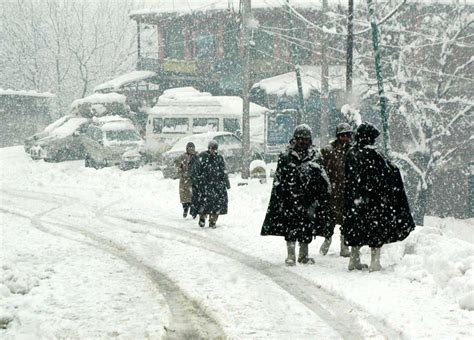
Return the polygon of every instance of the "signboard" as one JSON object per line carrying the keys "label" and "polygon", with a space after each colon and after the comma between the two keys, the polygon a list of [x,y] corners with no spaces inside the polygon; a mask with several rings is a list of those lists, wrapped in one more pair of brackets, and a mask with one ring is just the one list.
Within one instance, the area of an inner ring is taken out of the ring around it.
{"label": "signboard", "polygon": [[163,71],[168,72],[180,73],[189,74],[196,74],[197,70],[197,67],[196,62],[192,61],[170,60],[165,60],[164,64],[163,65]]}
{"label": "signboard", "polygon": [[265,154],[277,154],[284,150],[292,137],[294,129],[297,124],[297,111],[293,109],[289,109],[285,110],[275,110],[267,111],[265,118]]}

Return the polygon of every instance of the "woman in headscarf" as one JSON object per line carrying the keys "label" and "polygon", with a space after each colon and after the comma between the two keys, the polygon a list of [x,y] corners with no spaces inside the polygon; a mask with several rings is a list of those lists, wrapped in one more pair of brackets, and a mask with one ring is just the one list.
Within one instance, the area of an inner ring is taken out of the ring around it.
{"label": "woman in headscarf", "polygon": [[192,164],[196,157],[195,147],[194,143],[190,142],[186,146],[186,152],[176,159],[176,165],[178,169],[179,179],[179,190],[180,200],[182,204],[183,208],[183,217],[186,218],[189,212],[195,219],[197,214],[194,209],[192,204],[193,198],[193,188],[191,176],[191,170]]}

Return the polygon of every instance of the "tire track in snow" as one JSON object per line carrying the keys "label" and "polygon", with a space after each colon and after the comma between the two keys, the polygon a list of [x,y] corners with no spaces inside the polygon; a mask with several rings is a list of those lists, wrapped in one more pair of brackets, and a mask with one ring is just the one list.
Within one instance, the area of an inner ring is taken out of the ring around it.
{"label": "tire track in snow", "polygon": [[[245,254],[222,243],[184,230],[141,219],[136,219],[120,216],[104,214],[104,210],[114,204],[111,203],[99,210],[97,216],[102,222],[115,227],[121,227],[120,225],[107,221],[106,217],[122,220],[133,224],[146,225],[174,234],[183,238],[181,240],[160,235],[148,234],[155,237],[179,242],[206,250],[228,258],[254,270],[268,278],[312,311],[341,335],[344,339],[360,339],[379,336],[392,339],[401,337],[400,332],[391,328],[382,321],[352,305],[348,301],[325,290],[320,286],[301,276],[286,269],[255,257]],[[364,335],[359,331],[364,324]],[[372,334],[365,333],[370,331]]]}
{"label": "tire track in snow", "polygon": [[[45,201],[52,203],[60,203],[59,205],[31,216],[13,210],[0,207],[0,211],[28,219],[36,229],[54,236],[64,238],[94,247],[124,261],[130,266],[136,268],[145,273],[148,278],[156,285],[166,300],[172,316],[170,326],[164,329],[167,331],[166,338],[172,339],[195,338],[225,338],[225,334],[218,322],[208,315],[203,307],[197,302],[187,297],[177,284],[162,273],[144,263],[134,256],[123,247],[110,240],[69,224],[49,222],[44,222],[41,220],[45,215],[68,205],[69,204],[61,204],[58,200],[53,198],[56,194],[48,194],[50,199],[45,199],[44,194],[39,197],[34,197],[30,191],[28,195],[10,193],[8,194],[22,198]],[[44,225],[46,224],[53,225],[79,234],[95,242],[89,242],[72,238],[52,230]],[[57,195],[63,198],[64,200],[64,195]],[[7,190],[0,190],[5,193]]]}
{"label": "tire track in snow", "polygon": [[[403,337],[403,333],[390,327],[383,321],[353,305],[348,301],[328,291],[307,279],[282,267],[241,252],[220,242],[191,232],[146,220],[115,215],[105,214],[105,211],[122,200],[117,200],[99,208],[88,205],[77,198],[63,195],[57,196],[66,197],[78,204],[89,207],[100,221],[109,226],[124,228],[121,224],[112,223],[106,219],[111,218],[137,225],[148,225],[156,231],[162,230],[182,237],[182,240],[172,239],[178,242],[206,250],[228,258],[254,270],[265,276],[316,314],[344,338],[349,339],[362,339],[368,337],[399,338]],[[169,240],[166,236],[149,234],[157,238]],[[44,193],[53,196],[57,194]],[[38,192],[38,196],[44,194]]]}

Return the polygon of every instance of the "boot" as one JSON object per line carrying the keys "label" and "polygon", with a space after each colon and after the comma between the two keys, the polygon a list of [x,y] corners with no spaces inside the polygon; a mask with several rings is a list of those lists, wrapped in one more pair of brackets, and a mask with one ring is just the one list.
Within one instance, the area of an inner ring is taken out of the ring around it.
{"label": "boot", "polygon": [[307,264],[315,264],[315,260],[313,258],[309,258],[308,255],[308,243],[304,243],[300,242],[299,245],[300,245],[299,250],[298,263]]}
{"label": "boot", "polygon": [[217,223],[218,215],[216,214],[210,214],[209,217],[209,227],[215,229],[216,227],[216,221]]}
{"label": "boot", "polygon": [[295,243],[297,242],[293,242],[287,241],[287,248],[288,256],[285,261],[285,264],[288,266],[295,266],[296,259],[295,252]]}
{"label": "boot", "polygon": [[380,247],[378,248],[371,248],[371,263],[369,269],[370,272],[376,271],[380,271],[382,267],[381,268],[380,259],[381,248]]}
{"label": "boot", "polygon": [[321,246],[319,251],[320,253],[321,254],[325,256],[327,253],[331,244],[332,240],[332,238],[325,238],[325,239]]}
{"label": "boot", "polygon": [[206,219],[205,215],[201,215],[200,214],[199,219],[198,225],[202,228],[204,228]]}
{"label": "boot", "polygon": [[342,257],[350,257],[350,252],[349,247],[344,244],[344,237],[342,234],[340,237],[340,244],[341,242],[340,255]]}
{"label": "boot", "polygon": [[188,204],[184,203],[183,204],[183,218],[186,218],[188,214],[189,207]]}
{"label": "boot", "polygon": [[351,271],[355,269],[360,270],[364,269],[368,267],[366,264],[362,264],[360,261],[360,247],[353,247],[355,246],[351,247],[350,261],[349,262],[348,269]]}

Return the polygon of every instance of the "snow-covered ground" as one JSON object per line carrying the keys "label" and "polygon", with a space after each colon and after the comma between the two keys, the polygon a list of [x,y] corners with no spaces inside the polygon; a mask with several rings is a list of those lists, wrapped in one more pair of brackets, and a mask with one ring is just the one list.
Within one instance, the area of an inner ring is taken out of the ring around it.
{"label": "snow-covered ground", "polygon": [[[116,168],[97,170],[83,167],[83,160],[54,164],[31,160],[20,147],[0,148],[0,212],[1,240],[0,263],[0,339],[107,338],[142,339],[201,337],[260,338],[278,339],[289,338],[409,338],[458,339],[474,337],[474,220],[426,218],[426,227],[418,227],[405,241],[382,247],[383,272],[348,272],[347,260],[338,256],[338,232],[334,237],[330,252],[325,258],[317,253],[322,240],[318,239],[310,245],[310,254],[317,260],[315,265],[300,265],[290,268],[284,267],[285,249],[283,238],[259,236],[271,189],[271,179],[266,185],[252,180],[249,185],[239,186],[237,175],[231,178],[229,214],[220,218],[216,230],[198,228],[196,220],[182,218],[176,181],[163,179],[161,172],[146,168],[124,172]],[[368,249],[362,249],[363,260],[369,261]]]}

